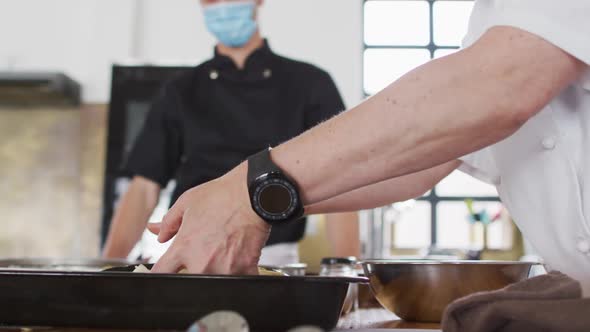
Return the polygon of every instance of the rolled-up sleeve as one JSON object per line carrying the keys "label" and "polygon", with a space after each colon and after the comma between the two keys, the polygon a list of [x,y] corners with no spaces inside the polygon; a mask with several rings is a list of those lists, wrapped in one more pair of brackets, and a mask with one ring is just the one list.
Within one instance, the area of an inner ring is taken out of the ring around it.
{"label": "rolled-up sleeve", "polygon": [[[479,0],[476,4],[475,13],[471,27],[482,24],[486,25],[486,29],[496,26],[510,26],[518,28],[539,36],[590,66],[590,0],[565,0],[561,1],[551,0]],[[479,37],[476,33],[466,40],[466,44],[471,44]]]}
{"label": "rolled-up sleeve", "polygon": [[[584,0],[476,0],[469,27],[469,31],[463,42],[463,46],[467,47],[474,43],[489,29],[495,26],[511,26],[529,32],[545,40],[585,63],[590,65],[590,0]],[[494,157],[494,145],[460,158],[463,163],[459,169],[483,181],[493,184],[498,185],[501,181]],[[581,78],[581,85],[590,89],[590,69]]]}
{"label": "rolled-up sleeve", "polygon": [[149,112],[144,125],[125,163],[124,168],[131,175],[144,177],[158,183],[163,187],[173,178],[181,161],[182,153],[182,129],[176,115],[178,111],[178,101],[175,94],[170,88],[166,87],[159,94],[154,101]]}
{"label": "rolled-up sleeve", "polygon": [[462,162],[459,168],[459,170],[491,185],[499,185],[501,181],[500,175],[493,156],[492,147],[488,147],[459,158]]}

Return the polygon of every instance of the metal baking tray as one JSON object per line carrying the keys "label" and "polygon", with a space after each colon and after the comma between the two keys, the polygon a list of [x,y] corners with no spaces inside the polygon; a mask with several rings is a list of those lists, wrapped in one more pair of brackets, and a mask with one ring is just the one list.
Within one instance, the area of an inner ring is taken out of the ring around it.
{"label": "metal baking tray", "polygon": [[119,259],[106,259],[84,258],[67,258],[63,259],[49,258],[13,258],[11,259],[0,259],[0,270],[25,270],[36,271],[43,270],[47,271],[90,272],[98,272],[108,268],[117,267],[136,266],[132,264],[143,263],[134,261]]}
{"label": "metal baking tray", "polygon": [[120,329],[163,329],[184,330],[201,317],[218,310],[233,310],[244,316],[250,325],[251,331],[285,331],[290,328],[302,325],[315,325],[329,331],[335,327],[350,283],[367,282],[366,278],[305,277],[271,276],[220,276],[165,274],[152,274],[116,272],[0,271],[0,326],[37,326]]}

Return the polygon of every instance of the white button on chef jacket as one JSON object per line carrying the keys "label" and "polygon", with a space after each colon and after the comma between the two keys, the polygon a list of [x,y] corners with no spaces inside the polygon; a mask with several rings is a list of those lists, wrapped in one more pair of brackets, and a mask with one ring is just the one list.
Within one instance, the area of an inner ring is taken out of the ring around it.
{"label": "white button on chef jacket", "polygon": [[590,242],[582,239],[578,241],[577,246],[578,251],[579,251],[584,254],[589,254],[590,252]]}
{"label": "white button on chef jacket", "polygon": [[[581,282],[586,296],[590,296],[590,66],[584,76],[566,89],[512,136],[496,144],[461,158],[461,170],[496,186],[503,202],[526,237],[551,269],[560,270]],[[478,0],[475,4],[464,46],[472,45],[489,27],[500,25],[517,27],[537,35],[554,44],[573,56],[590,65],[590,0],[569,0],[564,2],[552,0]]]}
{"label": "white button on chef jacket", "polygon": [[555,137],[551,136],[550,137],[546,137],[542,142],[543,147],[548,150],[552,150],[554,149],[556,145],[556,141]]}

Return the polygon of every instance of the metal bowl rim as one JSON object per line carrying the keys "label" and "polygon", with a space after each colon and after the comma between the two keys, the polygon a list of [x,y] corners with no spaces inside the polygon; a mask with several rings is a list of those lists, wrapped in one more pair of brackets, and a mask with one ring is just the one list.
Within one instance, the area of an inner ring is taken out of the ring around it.
{"label": "metal bowl rim", "polygon": [[538,262],[516,261],[509,261],[487,260],[480,261],[476,260],[422,260],[418,259],[412,260],[398,260],[378,259],[373,260],[364,260],[360,262],[363,266],[372,265],[397,265],[395,266],[404,265],[528,265],[532,266],[537,265],[541,265],[543,264]]}
{"label": "metal bowl rim", "polygon": [[269,269],[305,269],[309,266],[305,263],[291,263],[293,264],[277,265],[259,265],[259,267],[261,267]]}

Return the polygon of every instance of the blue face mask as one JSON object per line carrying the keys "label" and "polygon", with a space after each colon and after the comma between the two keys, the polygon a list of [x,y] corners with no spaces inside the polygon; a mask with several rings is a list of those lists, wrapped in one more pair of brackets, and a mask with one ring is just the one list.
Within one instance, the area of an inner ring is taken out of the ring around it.
{"label": "blue face mask", "polygon": [[204,12],[205,22],[208,29],[221,43],[229,47],[240,47],[245,45],[251,38],[258,28],[254,18],[256,7],[255,1],[241,1],[239,2],[223,2],[216,4],[204,6]]}

